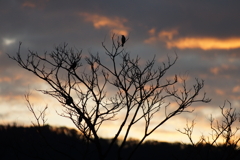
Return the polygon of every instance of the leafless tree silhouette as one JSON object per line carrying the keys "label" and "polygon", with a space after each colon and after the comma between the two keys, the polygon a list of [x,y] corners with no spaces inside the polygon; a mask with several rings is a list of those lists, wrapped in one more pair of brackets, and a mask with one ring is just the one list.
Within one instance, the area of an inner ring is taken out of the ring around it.
{"label": "leafless tree silhouette", "polygon": [[[194,103],[199,102],[207,103],[211,100],[206,98],[204,93],[200,97],[200,92],[204,85],[204,81],[196,79],[196,83],[190,88],[186,85],[186,80],[182,78],[180,83],[176,74],[171,80],[165,77],[166,72],[174,65],[177,59],[177,54],[173,62],[168,56],[168,61],[159,66],[155,66],[155,57],[143,65],[139,57],[131,58],[130,54],[123,49],[118,37],[113,34],[110,49],[103,42],[102,45],[105,50],[105,57],[103,58],[98,54],[90,54],[83,58],[82,50],[75,50],[71,48],[65,43],[57,47],[50,53],[45,53],[41,55],[30,50],[25,61],[20,53],[21,42],[16,56],[8,56],[14,60],[23,68],[31,72],[38,77],[46,82],[50,86],[50,90],[40,90],[45,94],[49,95],[57,99],[62,105],[64,111],[61,115],[65,117],[70,118],[75,125],[88,141],[95,143],[100,159],[105,159],[111,150],[112,146],[118,142],[119,146],[118,152],[116,156],[117,159],[130,159],[136,150],[150,134],[171,118],[184,112],[193,112],[187,108]],[[118,118],[119,126],[110,142],[108,149],[103,150],[100,142],[99,131],[104,122],[116,120]],[[133,126],[140,123],[144,128],[143,135],[132,152],[126,157],[122,152]],[[122,141],[118,141],[120,134],[123,135]],[[165,113],[162,118],[159,113]],[[152,123],[156,118],[158,123]]]}
{"label": "leafless tree silhouette", "polygon": [[[239,144],[240,138],[240,137],[236,135],[240,128],[236,127],[235,129],[233,126],[235,122],[236,124],[238,119],[239,121],[239,115],[236,111],[231,105],[230,101],[225,101],[223,106],[219,106],[220,111],[222,116],[221,119],[222,120],[214,119],[211,114],[210,121],[210,127],[212,132],[211,133],[209,137],[207,136],[202,135],[198,141],[194,142],[192,138],[195,122],[194,119],[191,124],[190,126],[187,122],[187,124],[183,131],[182,130],[178,130],[179,132],[188,136],[192,146],[196,148],[196,151],[199,156],[199,159],[212,159],[209,157],[213,155],[211,152],[214,147],[218,147],[219,151],[221,148],[221,152],[225,154],[220,158],[225,159],[234,159],[239,153],[234,151],[239,150],[238,142]],[[204,157],[197,148],[202,145],[203,146],[208,146],[208,154],[204,153],[205,155]],[[226,104],[230,104],[228,108]]]}

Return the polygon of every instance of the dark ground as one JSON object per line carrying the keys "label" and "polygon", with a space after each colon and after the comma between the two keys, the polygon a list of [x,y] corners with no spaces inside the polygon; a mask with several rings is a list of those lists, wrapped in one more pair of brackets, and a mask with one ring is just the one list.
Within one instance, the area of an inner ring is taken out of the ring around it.
{"label": "dark ground", "polygon": [[[80,134],[76,130],[63,127],[57,128],[46,125],[46,126],[40,128],[34,127],[25,127],[13,125],[4,126],[0,124],[0,160],[30,160],[39,159],[54,160],[83,159],[91,159],[95,160],[99,159],[95,145],[84,141]],[[238,160],[240,159],[240,150],[235,150],[229,147],[210,147],[207,145],[201,145],[194,147],[190,145],[179,143],[171,143],[152,141],[147,141],[137,150],[132,159],[137,160],[145,159],[152,160],[188,160],[206,159],[217,160],[221,159]],[[123,151],[123,159],[130,153],[136,144],[138,140],[129,140]],[[112,160],[116,159],[118,146],[114,145],[110,155],[106,159]],[[107,139],[101,139],[103,148],[104,150],[109,144]]]}

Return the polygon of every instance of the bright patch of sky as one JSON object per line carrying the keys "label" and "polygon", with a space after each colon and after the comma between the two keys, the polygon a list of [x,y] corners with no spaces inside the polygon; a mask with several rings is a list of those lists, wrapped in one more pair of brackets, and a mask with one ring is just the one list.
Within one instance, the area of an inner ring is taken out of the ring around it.
{"label": "bright patch of sky", "polygon": [[3,45],[6,45],[7,46],[12,44],[16,42],[16,39],[10,38],[3,38]]}

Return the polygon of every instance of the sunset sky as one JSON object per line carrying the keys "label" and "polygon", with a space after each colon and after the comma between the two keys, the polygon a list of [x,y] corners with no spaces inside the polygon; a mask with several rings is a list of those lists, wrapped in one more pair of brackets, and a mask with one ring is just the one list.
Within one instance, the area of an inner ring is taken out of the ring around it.
{"label": "sunset sky", "polygon": [[[186,137],[175,130],[184,128],[187,121],[196,120],[195,139],[202,134],[209,135],[209,115],[219,116],[219,106],[223,106],[224,100],[229,100],[240,112],[240,1],[214,0],[209,1],[193,0],[124,0],[118,1],[106,0],[102,1],[98,0],[56,0],[0,0],[0,7],[0,124],[16,122],[23,125],[29,125],[34,119],[32,115],[27,109],[24,94],[31,92],[30,100],[38,110],[48,104],[47,118],[50,125],[74,127],[71,121],[58,115],[61,111],[61,105],[54,99],[36,91],[38,89],[43,89],[48,87],[45,83],[30,73],[19,67],[13,60],[9,59],[6,53],[13,55],[17,53],[19,41],[22,41],[22,55],[26,55],[28,49],[41,53],[53,51],[54,47],[65,42],[71,47],[82,49],[84,54],[93,53],[105,54],[101,44],[105,40],[107,45],[113,33],[120,35],[124,34],[129,39],[124,48],[134,57],[138,55],[144,60],[151,59],[155,54],[160,66],[166,60],[167,56],[174,58],[176,52],[179,58],[175,65],[169,71],[169,75],[187,76],[190,84],[194,81],[195,77],[205,81],[205,86],[203,90],[212,101],[207,104],[198,104],[192,108],[196,110],[192,113],[185,113],[175,117],[161,127],[149,138],[164,141],[187,141]],[[113,129],[117,122],[111,122],[104,127],[103,137],[110,137],[114,135]],[[136,138],[142,133],[136,126],[131,136]]]}

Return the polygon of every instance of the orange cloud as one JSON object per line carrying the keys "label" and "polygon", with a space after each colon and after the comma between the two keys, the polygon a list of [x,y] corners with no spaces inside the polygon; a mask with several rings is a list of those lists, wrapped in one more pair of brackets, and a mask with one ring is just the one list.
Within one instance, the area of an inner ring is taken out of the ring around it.
{"label": "orange cloud", "polygon": [[217,89],[215,90],[216,94],[220,95],[224,95],[226,93],[224,91],[220,89]]}
{"label": "orange cloud", "polygon": [[103,28],[107,28],[111,29],[112,32],[119,34],[128,35],[129,28],[124,25],[127,21],[127,19],[118,17],[109,17],[96,14],[84,13],[80,13],[79,15],[83,17],[84,17],[85,21],[90,22],[92,22],[94,27],[97,29]]}
{"label": "orange cloud", "polygon": [[26,0],[26,1],[22,3],[22,7],[25,8],[25,7],[30,8],[38,8],[42,9],[45,8],[46,4],[49,0]]}
{"label": "orange cloud", "polygon": [[237,67],[229,65],[223,64],[217,67],[214,67],[210,68],[210,72],[214,74],[214,75],[218,75],[220,71],[221,72],[231,70],[236,70],[237,68]]}
{"label": "orange cloud", "polygon": [[12,80],[12,78],[8,77],[1,77],[0,80],[0,82],[11,82]]}
{"label": "orange cloud", "polygon": [[240,92],[240,86],[238,86],[240,85],[236,86],[233,88],[233,92],[236,93]]}
{"label": "orange cloud", "polygon": [[214,74],[215,75],[217,75],[219,72],[220,68],[216,67],[212,67],[214,68],[210,68],[210,72]]}
{"label": "orange cloud", "polygon": [[158,41],[163,41],[167,40],[167,41],[172,39],[174,35],[177,35],[178,33],[179,32],[175,29],[161,31],[158,33],[156,33],[156,29],[154,28],[153,28],[148,31],[148,32],[150,36],[150,38],[146,39],[144,42],[149,44],[154,43],[156,43]]}
{"label": "orange cloud", "polygon": [[240,48],[240,37],[235,38],[217,39],[219,38],[209,37],[186,37],[184,38],[180,38],[176,40],[166,42],[167,47],[170,48],[176,47],[180,49],[193,49],[198,48],[204,50],[221,49],[226,50]]}
{"label": "orange cloud", "polygon": [[187,37],[173,38],[179,33],[177,29],[165,30],[163,30],[158,33],[156,33],[156,29],[154,28],[148,31],[150,37],[143,42],[148,43],[150,43],[149,44],[158,42],[159,41],[165,42],[167,48],[176,48],[174,47],[181,49],[197,49],[208,50],[219,49],[224,50],[235,49],[240,48],[240,37],[219,38],[213,37],[190,37],[192,36]]}
{"label": "orange cloud", "polygon": [[155,27],[154,29],[153,27],[152,29],[147,32],[151,35],[154,35],[156,31]]}
{"label": "orange cloud", "polygon": [[158,36],[164,39],[166,39],[166,38],[170,40],[172,40],[173,36],[178,34],[178,31],[176,29],[172,29],[174,30],[164,31],[159,32]]}
{"label": "orange cloud", "polygon": [[25,2],[22,4],[22,8],[23,7],[35,8],[36,6],[37,5],[31,2]]}

